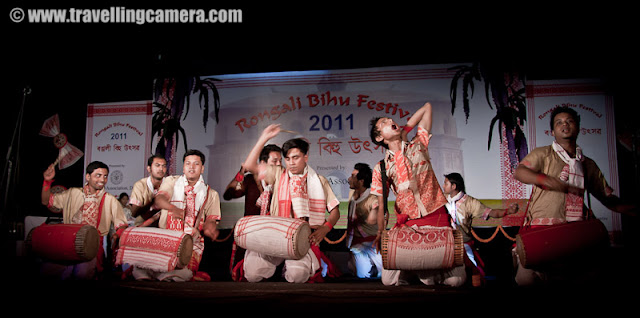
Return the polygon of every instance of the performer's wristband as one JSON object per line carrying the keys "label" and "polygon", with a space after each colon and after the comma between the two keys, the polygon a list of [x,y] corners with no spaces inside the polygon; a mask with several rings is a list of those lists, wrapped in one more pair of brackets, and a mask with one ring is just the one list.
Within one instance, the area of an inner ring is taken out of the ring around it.
{"label": "performer's wristband", "polygon": [[333,225],[328,221],[323,224],[328,227],[329,227],[330,232],[333,228]]}
{"label": "performer's wristband", "polygon": [[235,179],[238,182],[242,182],[244,178],[244,173],[243,175],[240,171],[236,174]]}
{"label": "performer's wristband", "polygon": [[43,184],[42,186],[44,190],[48,190],[50,189],[53,182],[54,182],[53,178],[52,180],[43,180]]}
{"label": "performer's wristband", "polygon": [[539,173],[536,177],[536,185],[543,189],[544,190],[548,189],[547,188],[545,185],[545,180],[547,179],[547,175],[543,174],[544,173]]}
{"label": "performer's wristband", "polygon": [[403,126],[403,130],[407,132],[408,134],[413,128],[413,127],[406,125],[408,126]]}

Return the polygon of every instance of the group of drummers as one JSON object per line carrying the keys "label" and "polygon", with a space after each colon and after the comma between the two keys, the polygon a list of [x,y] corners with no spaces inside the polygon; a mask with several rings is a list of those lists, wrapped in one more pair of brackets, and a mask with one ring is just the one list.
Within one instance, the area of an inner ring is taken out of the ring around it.
{"label": "group of drummers", "polygon": [[[491,209],[465,192],[464,180],[459,173],[446,174],[441,185],[432,167],[428,150],[432,123],[432,105],[426,102],[403,126],[388,117],[373,118],[370,123],[370,140],[386,149],[384,157],[371,168],[367,163],[356,163],[348,180],[350,187],[346,243],[351,255],[348,268],[358,277],[381,280],[384,285],[404,285],[418,280],[427,285],[461,286],[468,284],[478,285],[484,272],[470,232],[473,218],[501,218],[524,208],[514,204],[502,209]],[[158,154],[149,158],[147,164],[148,175],[134,184],[128,205],[135,222],[129,221],[118,199],[104,190],[110,168],[98,160],[87,165],[84,186],[53,193],[51,189],[56,167],[52,165],[43,173],[42,204],[62,211],[63,224],[44,224],[31,231],[28,240],[29,250],[38,257],[39,271],[44,277],[94,279],[108,266],[122,266],[126,274],[138,280],[183,281],[210,281],[211,276],[199,268],[205,246],[204,236],[216,241],[221,214],[219,194],[205,183],[203,178],[205,155],[197,150],[188,150],[183,157],[183,175],[167,176],[166,159]],[[245,197],[245,216],[235,224],[231,274],[235,281],[255,282],[278,279],[294,283],[316,282],[341,275],[338,266],[318,247],[340,219],[339,202],[325,177],[317,173],[307,164],[309,145],[303,138],[289,139],[281,147],[268,142],[284,130],[275,123],[265,128],[223,195],[224,200]],[[637,216],[637,206],[625,204],[613,193],[595,162],[584,155],[577,143],[581,117],[570,107],[558,107],[552,112],[550,126],[554,140],[552,145],[534,149],[518,165],[514,174],[518,181],[533,185],[520,237],[513,251],[516,284],[529,285],[548,280],[556,266],[567,259],[543,259],[538,255],[556,255],[545,249],[557,249],[566,255],[608,240],[608,232],[594,234],[593,222],[599,223],[584,203],[585,190],[611,210]],[[390,190],[395,194],[396,224],[388,230],[387,199]],[[548,240],[563,236],[567,225],[572,226],[573,237],[549,246]],[[107,249],[113,252],[113,260],[105,259]],[[410,131],[415,131],[415,137],[408,141]]]}

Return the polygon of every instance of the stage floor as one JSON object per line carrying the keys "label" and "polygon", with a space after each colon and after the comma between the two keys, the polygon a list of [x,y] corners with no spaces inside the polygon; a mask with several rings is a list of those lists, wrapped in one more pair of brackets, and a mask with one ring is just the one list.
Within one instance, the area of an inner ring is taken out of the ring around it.
{"label": "stage floor", "polygon": [[178,312],[187,308],[214,308],[224,310],[261,313],[265,310],[309,310],[322,315],[345,310],[358,310],[376,314],[410,308],[420,307],[438,312],[457,310],[508,314],[527,313],[545,313],[550,305],[555,313],[592,313],[593,309],[619,311],[636,307],[639,281],[634,259],[635,255],[626,249],[615,249],[609,261],[610,268],[602,275],[580,280],[565,280],[528,288],[501,283],[489,282],[483,287],[470,287],[426,286],[418,282],[403,286],[385,286],[378,280],[362,280],[344,277],[313,284],[293,284],[285,282],[265,282],[255,283],[224,281],[214,282],[162,282],[106,280],[96,281],[45,281],[28,274],[20,269],[3,267],[3,272],[7,275],[2,284],[3,295],[0,299],[0,304],[6,308],[15,307],[38,313],[63,312],[64,308],[88,308],[93,307],[92,311],[157,313]]}
{"label": "stage floor", "polygon": [[503,314],[523,312],[545,313],[551,304],[554,313],[592,313],[593,309],[612,309],[619,310],[635,306],[637,284],[633,285],[628,282],[613,283],[609,281],[594,282],[586,281],[571,284],[563,283],[526,288],[511,286],[460,287],[430,286],[415,284],[404,286],[385,286],[379,281],[367,281],[338,279],[330,282],[311,284],[293,284],[285,282],[263,282],[259,283],[235,282],[185,282],[102,281],[26,282],[3,287],[10,297],[2,297],[6,307],[17,305],[35,312],[60,312],[64,306],[89,308],[92,303],[108,311],[155,313],[179,312],[188,308],[198,308],[197,313],[205,313],[199,309],[214,308],[228,315],[239,310],[246,313],[264,313],[264,311],[284,310],[288,313],[299,310],[307,310],[321,314],[356,310],[371,313],[390,313],[401,309],[416,310],[416,306],[437,312],[446,312],[455,308],[470,312],[491,312]]}

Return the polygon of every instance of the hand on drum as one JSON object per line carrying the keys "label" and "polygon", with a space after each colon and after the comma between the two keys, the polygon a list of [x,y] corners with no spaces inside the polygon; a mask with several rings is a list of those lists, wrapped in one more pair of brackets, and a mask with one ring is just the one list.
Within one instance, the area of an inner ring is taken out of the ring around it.
{"label": "hand on drum", "polygon": [[214,220],[209,220],[204,223],[202,231],[204,235],[208,237],[212,240],[216,240],[219,234],[216,223]]}
{"label": "hand on drum", "polygon": [[310,243],[319,246],[322,241],[326,235],[330,230],[329,226],[324,225],[320,225],[322,226],[312,226],[312,230],[313,228],[314,230],[309,237],[309,239]]}
{"label": "hand on drum", "polygon": [[373,242],[373,246],[374,246],[376,251],[379,253],[381,253],[381,239],[382,233],[378,233],[376,237]]}
{"label": "hand on drum", "polygon": [[171,209],[169,209],[169,213],[174,217],[181,219],[183,219],[185,211],[183,209],[173,208]]}

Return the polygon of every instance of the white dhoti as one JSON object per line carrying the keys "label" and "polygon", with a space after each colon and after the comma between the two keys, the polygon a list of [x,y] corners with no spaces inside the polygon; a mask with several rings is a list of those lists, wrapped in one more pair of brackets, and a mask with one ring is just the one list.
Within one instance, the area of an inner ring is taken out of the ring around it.
{"label": "white dhoti", "polygon": [[385,285],[394,285],[398,286],[403,285],[407,285],[413,277],[417,277],[423,284],[428,285],[444,284],[453,287],[458,287],[463,285],[466,280],[466,273],[465,266],[463,265],[448,269],[420,270],[413,271],[405,270],[389,270],[383,269],[382,274],[382,283]]}
{"label": "white dhoti", "polygon": [[277,267],[284,262],[283,276],[288,282],[295,283],[306,283],[312,275],[314,275],[321,265],[312,249],[309,249],[305,256],[298,260],[286,259],[279,257],[269,256],[258,252],[247,250],[245,254],[243,267],[245,276],[248,282],[258,282],[273,276]]}
{"label": "white dhoti", "polygon": [[153,280],[164,281],[185,282],[190,281],[193,277],[193,271],[188,268],[184,268],[176,269],[169,271],[156,271],[142,268],[134,266],[132,273],[133,277],[137,280]]}

